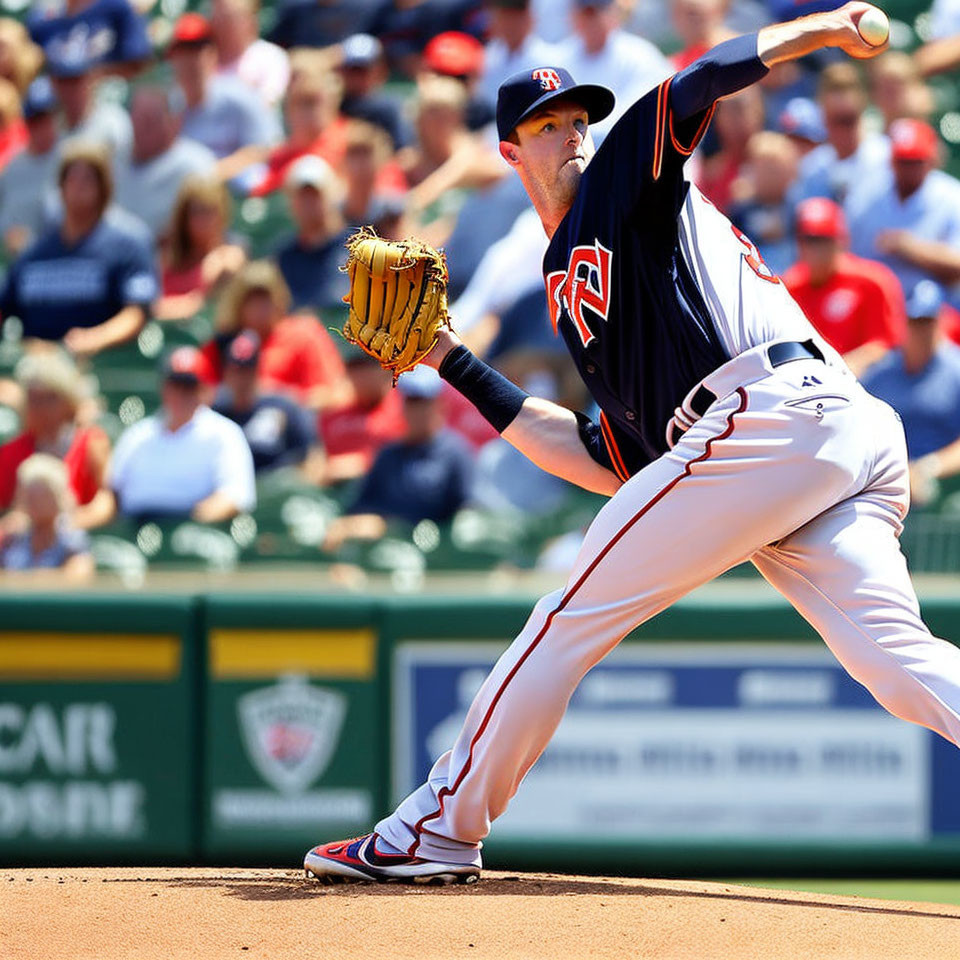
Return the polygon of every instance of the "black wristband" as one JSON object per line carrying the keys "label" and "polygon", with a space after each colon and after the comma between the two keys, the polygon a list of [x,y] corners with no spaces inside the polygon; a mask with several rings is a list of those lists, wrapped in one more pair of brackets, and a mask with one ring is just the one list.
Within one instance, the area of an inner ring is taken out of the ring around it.
{"label": "black wristband", "polygon": [[513,421],[529,395],[472,353],[467,347],[461,344],[449,352],[439,366],[439,375],[467,398],[493,427],[501,434]]}

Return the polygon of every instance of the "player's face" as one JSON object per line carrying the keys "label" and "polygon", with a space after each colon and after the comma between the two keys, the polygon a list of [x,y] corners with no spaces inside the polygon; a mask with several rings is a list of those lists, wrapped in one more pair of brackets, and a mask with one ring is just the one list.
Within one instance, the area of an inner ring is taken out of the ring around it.
{"label": "player's face", "polygon": [[595,150],[588,128],[588,113],[582,106],[573,102],[560,100],[517,126],[519,144],[501,144],[501,151],[507,159],[521,170],[528,185],[528,189],[534,190],[555,205],[568,206],[573,202],[581,177]]}

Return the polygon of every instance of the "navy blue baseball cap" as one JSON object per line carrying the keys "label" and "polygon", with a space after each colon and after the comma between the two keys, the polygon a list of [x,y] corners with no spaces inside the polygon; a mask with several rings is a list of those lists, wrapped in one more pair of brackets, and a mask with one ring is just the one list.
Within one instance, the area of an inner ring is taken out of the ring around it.
{"label": "navy blue baseball cap", "polygon": [[578,85],[568,71],[560,67],[541,67],[515,73],[499,86],[496,116],[499,139],[505,141],[517,125],[548,103],[559,98],[569,98],[579,103],[587,110],[589,123],[595,123],[605,118],[612,112],[615,102],[614,92],[600,85],[584,84]]}
{"label": "navy blue baseball cap", "polygon": [[56,112],[58,101],[49,78],[41,75],[31,82],[27,89],[23,99],[22,107],[24,119],[29,120],[41,115]]}

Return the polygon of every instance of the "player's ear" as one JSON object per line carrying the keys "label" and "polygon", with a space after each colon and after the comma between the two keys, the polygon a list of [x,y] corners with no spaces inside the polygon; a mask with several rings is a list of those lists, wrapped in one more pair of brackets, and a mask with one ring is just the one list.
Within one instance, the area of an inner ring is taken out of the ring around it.
{"label": "player's ear", "polygon": [[517,150],[517,145],[508,141],[499,141],[499,150],[501,155],[506,162],[512,166],[516,166],[519,162],[519,156]]}

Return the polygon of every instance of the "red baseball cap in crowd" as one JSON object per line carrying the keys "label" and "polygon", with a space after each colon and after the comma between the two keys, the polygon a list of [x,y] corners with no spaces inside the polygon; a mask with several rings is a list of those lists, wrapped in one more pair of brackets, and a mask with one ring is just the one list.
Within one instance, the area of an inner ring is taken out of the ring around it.
{"label": "red baseball cap in crowd", "polygon": [[796,208],[796,231],[799,236],[838,239],[845,237],[847,231],[844,213],[837,204],[827,198],[815,197],[801,202]]}
{"label": "red baseball cap in crowd", "polygon": [[903,118],[895,121],[890,125],[889,136],[892,144],[891,155],[894,160],[930,160],[936,157],[939,143],[936,132],[929,124],[915,119]]}
{"label": "red baseball cap in crowd", "polygon": [[174,26],[168,49],[181,45],[199,46],[207,43],[212,42],[212,31],[209,21],[199,13],[193,12],[187,12],[180,16]]}
{"label": "red baseball cap in crowd", "polygon": [[214,381],[213,373],[208,360],[195,346],[182,346],[175,349],[166,359],[163,364],[163,379],[189,386],[197,386],[202,383],[209,383]]}
{"label": "red baseball cap in crowd", "polygon": [[436,73],[454,77],[465,77],[481,72],[483,68],[484,58],[484,49],[480,41],[468,34],[455,31],[447,31],[432,38],[425,47],[423,53],[423,65]]}

